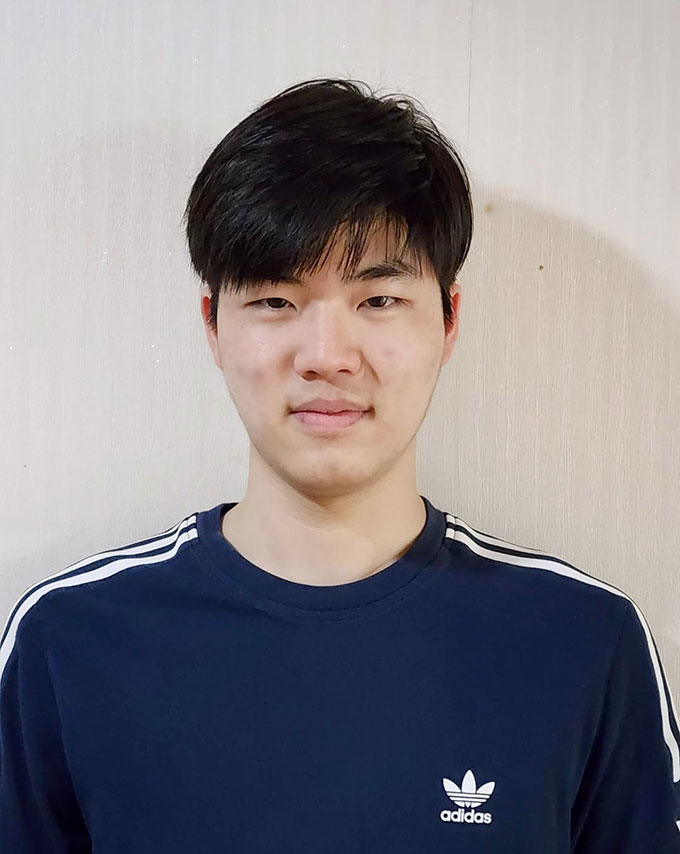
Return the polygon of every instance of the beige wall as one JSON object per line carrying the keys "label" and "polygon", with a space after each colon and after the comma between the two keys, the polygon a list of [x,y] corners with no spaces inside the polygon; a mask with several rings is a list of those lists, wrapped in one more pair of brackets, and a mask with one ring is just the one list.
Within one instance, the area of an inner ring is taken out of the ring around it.
{"label": "beige wall", "polygon": [[195,510],[242,497],[246,480],[248,440],[205,343],[198,310],[198,282],[190,274],[180,221],[191,180],[213,146],[247,111],[288,84],[313,76],[348,75],[419,98],[461,150],[472,177],[478,219],[471,254],[462,274],[461,330],[454,354],[442,375],[419,438],[420,489],[440,507],[499,537],[554,553],[626,591],[644,611],[657,640],[672,689],[680,697],[680,435],[679,137],[680,7],[675,0],[573,0],[425,0],[421,2],[289,2],[77,0],[5,0],[2,13],[0,175],[0,416],[0,609],[2,620],[25,587],[87,555],[155,533]]}

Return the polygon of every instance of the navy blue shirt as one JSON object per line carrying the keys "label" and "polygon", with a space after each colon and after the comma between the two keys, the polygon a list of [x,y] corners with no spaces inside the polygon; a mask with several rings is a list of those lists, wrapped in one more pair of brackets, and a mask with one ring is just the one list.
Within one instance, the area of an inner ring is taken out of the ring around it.
{"label": "navy blue shirt", "polygon": [[242,557],[221,534],[221,516],[234,502],[192,514],[162,533],[88,557],[28,588],[8,616],[0,645],[0,851],[4,854],[236,854],[246,853],[388,854],[680,854],[680,738],[677,717],[655,643],[641,610],[625,593],[555,556],[489,536],[423,499],[428,513],[424,527],[403,557],[370,577],[337,586],[305,585],[275,576]]}

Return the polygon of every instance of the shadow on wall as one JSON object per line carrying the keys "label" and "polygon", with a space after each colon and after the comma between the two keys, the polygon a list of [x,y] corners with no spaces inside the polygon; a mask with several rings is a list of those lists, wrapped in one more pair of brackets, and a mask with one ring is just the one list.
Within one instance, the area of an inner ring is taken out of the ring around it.
{"label": "shadow on wall", "polygon": [[656,633],[673,638],[675,661],[680,668],[679,588],[675,582],[680,541],[680,320],[670,284],[661,282],[612,239],[578,222],[517,200],[510,190],[473,186],[477,221],[470,256],[459,278],[462,292],[459,337],[450,362],[443,369],[419,442],[419,466],[434,494],[453,497],[452,510],[475,527],[516,543],[550,552],[623,590],[641,606]]}

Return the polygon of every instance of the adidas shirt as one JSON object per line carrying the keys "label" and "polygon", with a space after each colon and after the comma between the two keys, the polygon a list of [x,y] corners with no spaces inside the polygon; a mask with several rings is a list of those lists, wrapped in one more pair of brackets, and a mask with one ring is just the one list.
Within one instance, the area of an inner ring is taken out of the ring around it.
{"label": "adidas shirt", "polygon": [[93,555],[35,584],[21,596],[7,619],[0,647],[0,850],[4,854],[301,854],[416,854],[679,854],[680,762],[677,718],[654,640],[639,608],[625,593],[551,555],[497,539],[436,508],[426,498],[427,523],[408,551],[392,565],[358,582],[322,587],[291,582],[254,566],[221,535],[221,516],[233,502],[192,514],[161,534]]}

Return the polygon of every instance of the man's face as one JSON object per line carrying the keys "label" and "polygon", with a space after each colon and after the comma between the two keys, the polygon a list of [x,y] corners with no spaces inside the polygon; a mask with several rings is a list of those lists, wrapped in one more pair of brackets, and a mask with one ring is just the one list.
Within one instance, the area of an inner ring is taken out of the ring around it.
{"label": "man's face", "polygon": [[[265,466],[300,493],[320,497],[343,496],[368,486],[401,464],[405,477],[410,477],[417,431],[425,417],[440,371],[449,359],[457,336],[460,290],[456,283],[450,289],[454,320],[448,331],[444,328],[440,291],[436,278],[423,268],[423,276],[377,278],[344,282],[338,269],[343,249],[339,241],[324,267],[298,285],[279,282],[240,294],[220,293],[216,334],[209,326],[209,288],[202,287],[201,308],[206,333],[217,366],[222,370],[231,396],[252,443],[251,453],[259,455],[255,472]],[[351,426],[318,429],[304,423],[290,411],[313,398],[348,399],[367,411]],[[391,257],[389,243],[381,236],[370,241],[356,274]]]}

